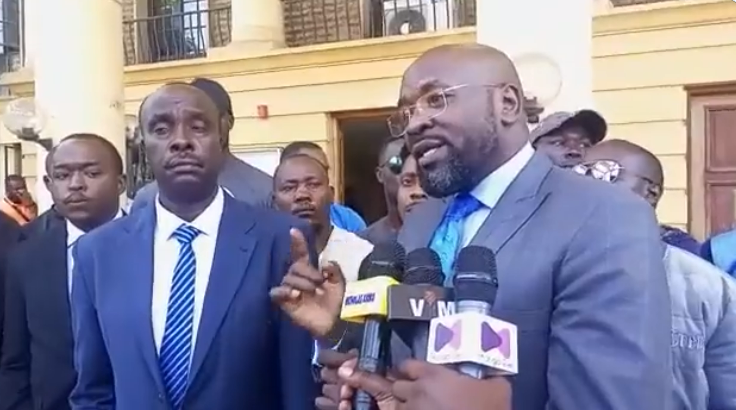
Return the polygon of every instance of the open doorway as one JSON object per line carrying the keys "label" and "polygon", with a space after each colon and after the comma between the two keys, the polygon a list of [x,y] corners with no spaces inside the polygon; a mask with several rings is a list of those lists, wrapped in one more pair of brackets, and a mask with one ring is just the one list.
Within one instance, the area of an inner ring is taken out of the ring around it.
{"label": "open doorway", "polygon": [[360,214],[369,225],[384,216],[387,212],[382,185],[376,179],[375,170],[378,164],[378,155],[383,141],[390,136],[386,120],[388,113],[383,111],[377,112],[373,111],[368,117],[365,114],[338,118],[337,123],[341,140],[344,202],[348,206]]}

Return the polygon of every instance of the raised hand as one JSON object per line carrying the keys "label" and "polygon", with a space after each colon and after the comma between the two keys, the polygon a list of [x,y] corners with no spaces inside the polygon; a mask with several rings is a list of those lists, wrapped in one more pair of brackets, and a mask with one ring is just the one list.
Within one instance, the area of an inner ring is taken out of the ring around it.
{"label": "raised hand", "polygon": [[329,262],[320,269],[314,268],[310,262],[307,242],[300,230],[294,228],[290,231],[291,239],[291,264],[280,286],[271,289],[270,294],[271,298],[297,325],[309,330],[314,337],[322,338],[327,336],[339,320],[340,311],[345,291],[345,279],[339,266],[334,262]]}

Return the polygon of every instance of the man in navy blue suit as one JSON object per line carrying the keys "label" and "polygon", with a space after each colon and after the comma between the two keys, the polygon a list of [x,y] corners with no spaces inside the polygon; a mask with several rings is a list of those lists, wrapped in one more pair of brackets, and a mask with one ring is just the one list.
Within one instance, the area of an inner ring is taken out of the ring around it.
{"label": "man in navy blue suit", "polygon": [[221,126],[217,108],[204,92],[187,84],[168,84],[147,97],[142,104],[139,117],[147,154],[159,189],[158,198],[138,212],[87,234],[76,246],[72,301],[76,367],[80,376],[69,401],[73,410],[152,410],[157,409],[186,410],[311,410],[317,393],[311,367],[312,337],[325,337],[332,326],[344,291],[344,280],[338,268],[332,265],[320,273],[311,264],[309,247],[294,218],[271,210],[258,209],[235,200],[218,186],[217,175],[225,157],[219,136]]}

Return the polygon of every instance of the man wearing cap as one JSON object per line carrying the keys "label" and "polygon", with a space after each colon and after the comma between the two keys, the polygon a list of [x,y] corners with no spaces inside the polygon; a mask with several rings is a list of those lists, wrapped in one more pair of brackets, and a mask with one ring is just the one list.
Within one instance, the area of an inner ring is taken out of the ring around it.
{"label": "man wearing cap", "polygon": [[586,109],[575,112],[556,112],[544,118],[531,133],[532,146],[539,152],[548,156],[555,165],[564,168],[570,168],[578,164],[582,161],[585,150],[603,140],[607,131],[607,124],[603,117],[595,111]]}
{"label": "man wearing cap", "polygon": [[[204,78],[196,78],[190,84],[206,93],[215,103],[220,113],[223,124],[221,139],[226,155],[219,177],[219,182],[226,192],[241,201],[257,206],[270,207],[271,203],[272,179],[269,175],[257,168],[239,159],[229,151],[229,133],[232,129],[234,124],[234,117],[231,100],[227,92],[222,85],[215,81]],[[132,213],[154,199],[158,191],[155,181],[143,187],[136,195],[131,209]]]}

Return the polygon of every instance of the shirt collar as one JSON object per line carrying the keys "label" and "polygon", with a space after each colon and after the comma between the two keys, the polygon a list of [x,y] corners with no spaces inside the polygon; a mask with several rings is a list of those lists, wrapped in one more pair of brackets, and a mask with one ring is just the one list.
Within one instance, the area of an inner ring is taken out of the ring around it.
{"label": "shirt collar", "polygon": [[201,214],[191,222],[187,222],[170,212],[162,206],[157,194],[155,203],[156,211],[156,231],[161,234],[163,238],[170,239],[175,230],[179,228],[182,224],[187,224],[197,229],[205,235],[212,236],[216,236],[224,207],[224,196],[222,188],[218,188],[217,194],[213,200]]}
{"label": "shirt collar", "polygon": [[[85,234],[85,232],[79,228],[75,226],[72,222],[67,219],[66,221],[67,237],[67,246],[69,247],[75,244],[79,238]],[[113,219],[114,220],[122,217],[124,214],[122,210],[118,210],[118,212]]]}
{"label": "shirt collar", "polygon": [[497,204],[502,196],[514,180],[531,159],[534,154],[534,149],[528,143],[510,159],[493,172],[487,176],[471,191],[471,195],[477,199],[489,208],[494,208]]}

